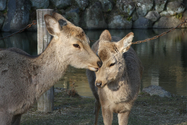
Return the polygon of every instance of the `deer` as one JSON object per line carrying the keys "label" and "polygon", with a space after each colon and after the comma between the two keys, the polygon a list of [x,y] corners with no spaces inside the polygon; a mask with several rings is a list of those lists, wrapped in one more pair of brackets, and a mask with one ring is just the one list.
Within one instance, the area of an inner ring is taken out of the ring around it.
{"label": "deer", "polygon": [[59,13],[55,13],[51,15],[48,14],[44,15],[45,24],[48,31],[53,37],[50,42],[46,49],[40,54],[36,56],[32,56],[21,50],[16,48],[5,49],[0,51],[0,119],[1,125],[19,125],[22,114],[26,112],[39,98],[42,94],[52,87],[63,75],[67,69],[68,65],[70,65],[76,68],[83,68],[88,69],[92,71],[96,71],[99,69],[101,62],[97,55],[92,51],[89,45],[89,40],[82,28],[76,26],[67,20]]}
{"label": "deer", "polygon": [[95,72],[88,70],[87,69],[86,73],[90,87],[95,98],[95,107],[94,111],[95,115],[95,120],[94,125],[97,125],[100,108],[102,108],[102,113],[103,121],[105,125],[112,125],[113,117],[113,113],[117,113],[118,117],[118,121],[119,125],[127,125],[128,121],[128,118],[134,102],[138,95],[141,82],[141,79],[143,71],[143,67],[140,60],[135,52],[131,46],[134,34],[131,32],[124,37],[120,41],[120,37],[112,36],[108,30],[104,30],[101,34],[99,40],[95,42],[92,46],[92,50],[97,53],[100,58],[102,62],[102,66]]}

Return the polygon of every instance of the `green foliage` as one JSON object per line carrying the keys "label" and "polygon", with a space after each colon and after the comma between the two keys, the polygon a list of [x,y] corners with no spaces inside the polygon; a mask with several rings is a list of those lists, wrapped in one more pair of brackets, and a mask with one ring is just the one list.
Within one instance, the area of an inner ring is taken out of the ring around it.
{"label": "green foliage", "polygon": [[180,14],[176,14],[175,17],[178,19],[182,19],[183,15],[183,13],[178,13]]}
{"label": "green foliage", "polygon": [[126,18],[128,19],[126,20],[131,21],[132,20],[132,16],[130,16]]}
{"label": "green foliage", "polygon": [[125,17],[122,13],[121,16],[123,19]]}
{"label": "green foliage", "polygon": [[108,9],[107,12],[110,12],[111,10],[112,9]]}
{"label": "green foliage", "polygon": [[112,3],[113,1],[116,5],[117,0],[113,0]]}
{"label": "green foliage", "polygon": [[127,12],[130,13],[130,9],[129,6]]}
{"label": "green foliage", "polygon": [[68,20],[71,20],[73,18],[70,16],[66,16],[67,21]]}
{"label": "green foliage", "polygon": [[7,12],[7,9],[6,9],[1,12],[4,14],[8,13]]}

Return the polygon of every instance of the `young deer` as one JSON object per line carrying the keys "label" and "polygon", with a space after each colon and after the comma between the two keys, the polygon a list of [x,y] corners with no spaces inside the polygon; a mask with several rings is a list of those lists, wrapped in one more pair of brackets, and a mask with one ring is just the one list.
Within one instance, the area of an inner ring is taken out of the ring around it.
{"label": "young deer", "polygon": [[34,57],[18,49],[14,48],[0,51],[0,125],[19,125],[20,123],[21,115],[29,109],[38,99],[42,94],[54,85],[56,81],[60,79],[65,72],[68,65],[73,66],[77,68],[86,68],[96,72],[99,67],[100,63],[100,59],[96,55],[91,49],[88,42],[89,42],[88,38],[80,27],[77,27],[68,21],[58,13],[54,13],[53,16],[49,15],[44,16],[45,21],[48,32],[53,36],[53,38],[44,52],[39,55]]}
{"label": "young deer", "polygon": [[[141,63],[134,50],[129,46],[131,46],[134,35],[132,32],[127,35],[122,39],[120,40],[116,37],[112,38],[108,30],[104,30],[100,37],[100,38],[92,47],[92,48],[96,54],[97,51],[100,58],[103,63],[100,69],[95,73],[91,71],[87,70],[87,75],[90,87],[96,100],[95,105],[95,125],[97,124],[98,116],[100,108],[102,106],[102,112],[103,120],[105,125],[112,125],[113,113],[118,113],[118,121],[119,125],[127,125],[128,121],[128,117],[131,109],[133,105],[133,103],[137,97],[141,81],[141,78],[143,69]],[[117,42],[110,42],[112,41],[119,41]]]}

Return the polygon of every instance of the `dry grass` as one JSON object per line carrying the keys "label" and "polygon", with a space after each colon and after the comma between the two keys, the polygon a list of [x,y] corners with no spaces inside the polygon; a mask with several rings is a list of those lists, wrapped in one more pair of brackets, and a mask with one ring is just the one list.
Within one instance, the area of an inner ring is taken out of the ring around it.
{"label": "dry grass", "polygon": [[[70,97],[68,96],[66,91],[64,89],[62,92],[58,93],[55,94],[55,104],[54,102],[55,107],[54,111],[51,113],[46,114],[42,113],[36,111],[36,106],[33,106],[27,113],[23,115],[21,122],[21,125],[93,125],[93,121],[94,115],[93,116],[94,99],[90,98],[82,98],[78,96],[74,97]],[[140,94],[136,102],[135,103],[129,118],[129,125],[187,125],[187,97],[175,96],[170,97],[172,98],[161,98],[157,96],[151,96],[151,97],[145,94]],[[118,124],[116,115],[114,115],[113,125],[117,125]],[[100,112],[99,121],[99,125],[103,125],[102,117]]]}

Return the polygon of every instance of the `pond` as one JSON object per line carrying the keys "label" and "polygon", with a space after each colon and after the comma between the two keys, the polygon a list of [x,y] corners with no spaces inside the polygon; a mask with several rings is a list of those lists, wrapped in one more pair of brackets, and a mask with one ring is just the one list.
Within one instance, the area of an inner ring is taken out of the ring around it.
{"label": "pond", "polygon": [[[166,90],[173,94],[182,95],[187,96],[187,34],[187,29],[178,29],[173,31],[168,34],[157,39],[148,42],[135,45],[131,46],[134,48],[142,62],[144,67],[141,89],[150,85],[157,85],[162,87]],[[85,74],[86,70],[82,69],[76,69],[69,66],[67,71],[65,75],[55,84],[55,87],[61,87],[65,88],[70,89],[74,87],[81,96],[89,97],[93,97]],[[17,47],[27,52],[32,55],[37,55],[37,32],[25,32],[23,33],[17,34],[4,40],[0,40],[0,47],[2,48]],[[147,30],[143,29],[134,29],[132,30],[109,30],[112,35],[115,36],[124,37],[128,33],[132,31],[135,35],[133,41],[144,40],[144,39],[152,37],[161,33],[169,29],[151,29]],[[87,30],[86,33],[90,39],[92,44],[98,39],[103,30]],[[8,33],[1,33],[1,37],[10,34]]]}

